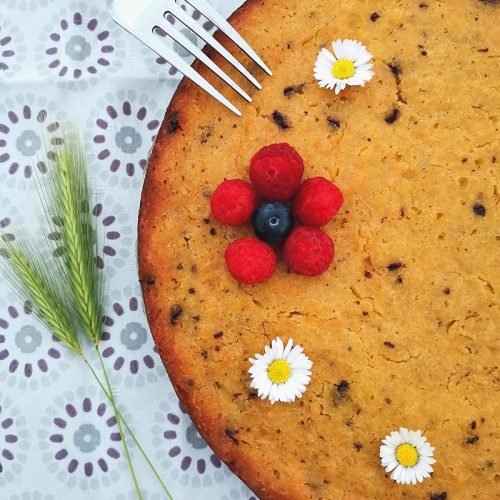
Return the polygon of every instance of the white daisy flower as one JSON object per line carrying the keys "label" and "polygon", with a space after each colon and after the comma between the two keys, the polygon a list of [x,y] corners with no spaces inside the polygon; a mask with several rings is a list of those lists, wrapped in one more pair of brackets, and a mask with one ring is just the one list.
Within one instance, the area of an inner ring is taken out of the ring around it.
{"label": "white daisy flower", "polygon": [[381,463],[387,472],[392,472],[390,477],[399,484],[415,484],[429,477],[433,470],[432,466],[435,462],[433,455],[434,449],[420,431],[411,431],[405,428],[400,428],[399,431],[394,431],[382,440],[383,445],[380,448]]}
{"label": "white daisy flower", "polygon": [[314,75],[321,88],[334,89],[337,95],[348,86],[354,86],[359,85],[363,87],[374,76],[374,72],[370,69],[374,66],[370,62],[373,56],[369,53],[364,45],[357,41],[353,40],[339,40],[332,43],[333,53],[324,48],[320,52],[317,59],[314,70]]}
{"label": "white daisy flower", "polygon": [[257,389],[260,399],[269,399],[273,405],[276,401],[287,402],[292,402],[303,395],[310,380],[312,363],[303,352],[303,348],[297,344],[294,348],[292,339],[284,346],[283,341],[279,337],[271,342],[271,347],[266,346],[264,354],[256,354],[254,359],[248,359],[252,365],[249,371],[252,379],[251,387]]}

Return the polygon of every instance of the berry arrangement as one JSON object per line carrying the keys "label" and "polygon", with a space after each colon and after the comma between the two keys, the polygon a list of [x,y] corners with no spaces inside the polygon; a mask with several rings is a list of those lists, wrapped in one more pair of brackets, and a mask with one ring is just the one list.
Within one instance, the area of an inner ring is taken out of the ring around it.
{"label": "berry arrangement", "polygon": [[344,202],[343,194],[338,187],[323,177],[310,178],[302,182],[304,171],[304,162],[296,150],[288,144],[274,144],[265,147],[255,154],[251,161],[249,175],[251,184],[242,180],[226,180],[218,186],[211,198],[211,212],[217,221],[228,226],[240,226],[251,223],[257,238],[242,238],[231,243],[225,253],[226,265],[231,275],[242,284],[251,285],[263,282],[271,277],[277,265],[277,251],[281,250],[285,262],[294,273],[305,276],[317,276],[328,270],[334,260],[334,242],[320,227],[326,225],[338,213]]}

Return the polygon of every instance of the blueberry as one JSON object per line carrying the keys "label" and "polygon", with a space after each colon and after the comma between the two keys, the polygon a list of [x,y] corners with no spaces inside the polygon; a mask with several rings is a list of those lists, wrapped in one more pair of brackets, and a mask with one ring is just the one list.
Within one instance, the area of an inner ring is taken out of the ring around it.
{"label": "blueberry", "polygon": [[294,225],[294,219],[292,214],[286,206],[280,203],[267,203],[260,206],[254,213],[252,217],[252,222],[255,233],[259,239],[271,244],[283,243],[291,233]]}

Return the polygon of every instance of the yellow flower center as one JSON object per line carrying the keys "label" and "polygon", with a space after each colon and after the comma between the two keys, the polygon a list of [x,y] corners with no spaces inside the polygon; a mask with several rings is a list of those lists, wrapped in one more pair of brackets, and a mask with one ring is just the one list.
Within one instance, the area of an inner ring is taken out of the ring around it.
{"label": "yellow flower center", "polygon": [[347,79],[352,77],[355,73],[355,68],[354,64],[351,60],[345,59],[340,59],[335,62],[332,69],[332,74],[335,78],[340,79]]}
{"label": "yellow flower center", "polygon": [[290,377],[291,373],[291,366],[287,361],[280,359],[273,361],[268,367],[268,374],[269,378],[273,383],[277,384],[281,384],[287,382]]}
{"label": "yellow flower center", "polygon": [[398,446],[396,450],[396,458],[398,462],[402,465],[406,467],[412,467],[416,465],[418,461],[419,457],[418,453],[415,447],[407,443],[405,443]]}

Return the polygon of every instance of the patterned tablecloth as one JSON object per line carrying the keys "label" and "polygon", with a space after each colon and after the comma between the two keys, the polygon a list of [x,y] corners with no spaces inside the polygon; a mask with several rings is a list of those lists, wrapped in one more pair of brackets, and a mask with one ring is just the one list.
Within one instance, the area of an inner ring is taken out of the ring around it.
{"label": "patterned tablecloth", "polygon": [[[249,499],[253,496],[206,445],[177,400],[152,341],[143,310],[137,276],[135,245],[137,216],[144,169],[149,152],[167,106],[180,77],[177,71],[111,22],[103,0],[0,0],[0,235],[5,238],[14,237],[17,227],[28,231],[41,242],[43,232],[33,206],[34,167],[43,174],[47,168],[40,156],[42,127],[52,139],[59,135],[58,123],[69,118],[79,124],[88,149],[91,170],[98,187],[98,199],[92,211],[105,236],[100,264],[106,279],[106,321],[103,349],[117,396],[139,438],[157,465],[176,499]],[[0,500],[88,499],[121,500],[136,498],[111,410],[84,366],[56,342],[33,317],[29,307],[14,296],[5,283],[0,281]],[[165,498],[136,449],[131,447],[146,500]],[[242,2],[238,0],[211,0],[226,15]],[[185,9],[209,31],[213,27],[188,5]],[[179,48],[175,49],[184,57],[188,55]]]}

